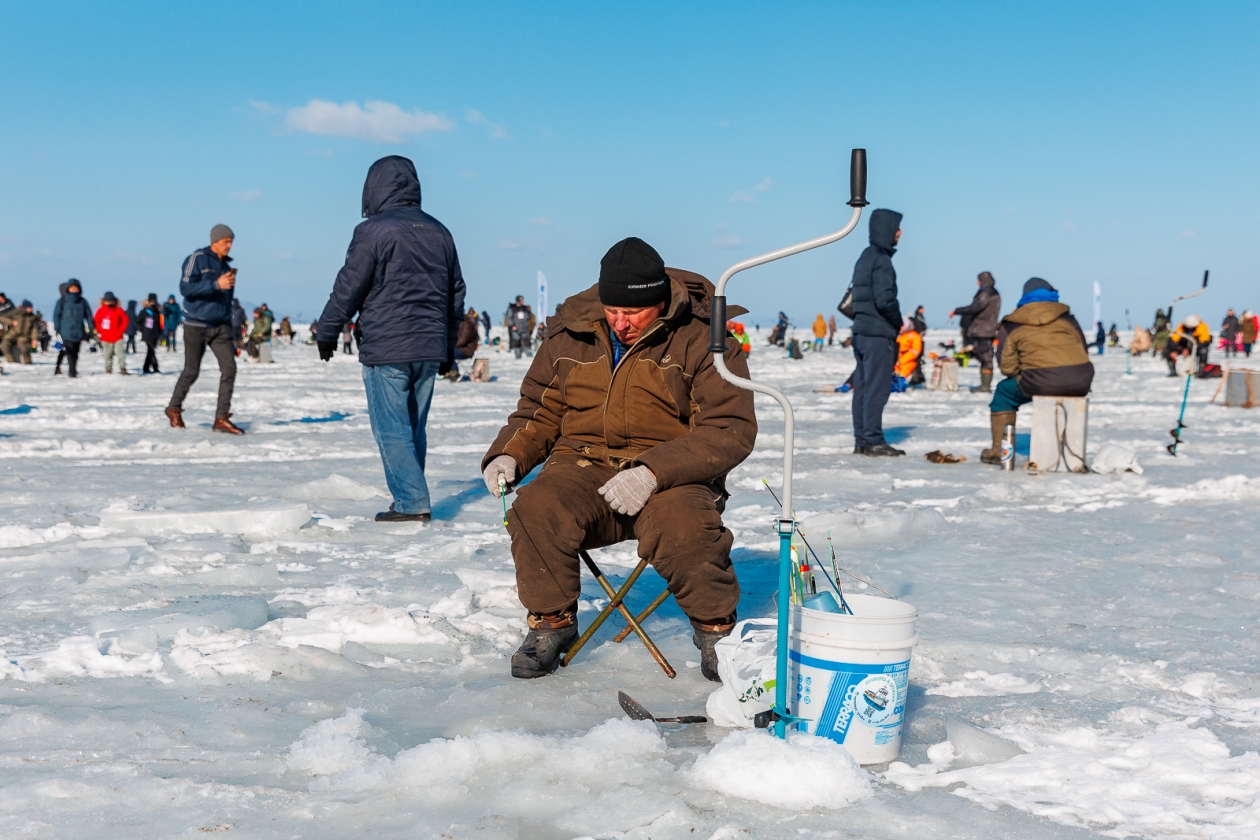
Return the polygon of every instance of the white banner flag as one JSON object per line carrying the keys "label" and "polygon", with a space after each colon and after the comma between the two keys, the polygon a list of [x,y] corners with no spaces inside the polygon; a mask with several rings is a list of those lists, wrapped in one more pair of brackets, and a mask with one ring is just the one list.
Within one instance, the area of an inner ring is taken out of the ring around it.
{"label": "white banner flag", "polygon": [[1094,281],[1093,287],[1094,291],[1093,307],[1094,311],[1094,320],[1097,324],[1102,322],[1101,295],[1101,287],[1099,281]]}
{"label": "white banner flag", "polygon": [[540,269],[537,273],[537,283],[538,291],[536,316],[540,324],[545,323],[546,319],[549,315],[548,307],[547,286],[546,277]]}

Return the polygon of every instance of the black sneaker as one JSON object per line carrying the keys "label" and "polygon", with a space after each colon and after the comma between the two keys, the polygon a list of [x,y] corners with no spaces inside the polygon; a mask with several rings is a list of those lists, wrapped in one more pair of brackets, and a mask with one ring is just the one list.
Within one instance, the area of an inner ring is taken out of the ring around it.
{"label": "black sneaker", "polygon": [[882,443],[872,447],[868,447],[864,454],[868,456],[877,457],[889,457],[902,456],[906,454],[904,450],[897,449],[886,443]]}
{"label": "black sneaker", "polygon": [[[521,646],[511,657],[511,676],[520,679],[532,679],[549,675],[557,668],[563,655],[579,636],[578,627],[574,616],[561,616],[558,621],[539,620],[531,614],[530,619],[531,628]],[[565,622],[564,626],[556,627],[551,625]]]}
{"label": "black sneaker", "polygon": [[866,455],[868,451],[868,448],[863,446],[855,446],[853,450],[853,454],[858,455]]}
{"label": "black sneaker", "polygon": [[701,653],[701,673],[708,681],[721,682],[718,670],[718,660],[715,648],[716,643],[730,634],[734,628],[736,622],[732,620],[719,625],[698,625],[693,621],[693,643]]}
{"label": "black sneaker", "polygon": [[431,513],[427,513],[408,514],[396,511],[393,504],[391,504],[389,510],[377,513],[375,517],[375,521],[380,522],[429,522],[431,519]]}

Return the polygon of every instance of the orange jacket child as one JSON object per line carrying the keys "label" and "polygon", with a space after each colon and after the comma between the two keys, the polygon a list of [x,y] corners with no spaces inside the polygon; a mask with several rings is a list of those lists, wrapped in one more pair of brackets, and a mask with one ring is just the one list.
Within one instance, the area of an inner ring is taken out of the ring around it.
{"label": "orange jacket child", "polygon": [[899,354],[895,369],[896,374],[906,379],[912,375],[918,364],[918,360],[923,348],[922,338],[917,331],[907,330],[899,335],[897,339]]}

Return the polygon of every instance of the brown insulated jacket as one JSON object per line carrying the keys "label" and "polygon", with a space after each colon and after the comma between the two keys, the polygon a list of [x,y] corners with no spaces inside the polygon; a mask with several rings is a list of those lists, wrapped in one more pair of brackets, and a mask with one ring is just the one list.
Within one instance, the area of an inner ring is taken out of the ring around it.
{"label": "brown insulated jacket", "polygon": [[999,335],[998,358],[1001,372],[1008,377],[1018,376],[1021,391],[1028,396],[1085,396],[1089,392],[1094,373],[1083,332],[1067,305],[1058,302],[1040,301],[1022,305],[1002,320]]}
{"label": "brown insulated jacket", "polygon": [[984,272],[978,278],[982,284],[969,305],[955,308],[955,313],[960,316],[960,327],[965,337],[973,339],[984,338],[991,339],[997,335],[1001,305],[1001,297],[994,286],[994,279],[989,272]]}
{"label": "brown insulated jacket", "polygon": [[[518,407],[483,458],[483,467],[500,454],[513,456],[523,477],[554,452],[568,451],[621,468],[644,464],[656,475],[658,491],[685,484],[718,483],[752,452],[757,430],[752,393],[722,381],[708,351],[710,309],[714,286],[699,274],[670,268],[671,300],[664,314],[627,350],[614,370],[612,348],[596,285],[566,300],[547,323],[547,335],[522,383]],[[747,363],[739,343],[728,336],[725,358],[729,370],[747,378]],[[727,317],[735,317],[747,311],[731,305]]]}

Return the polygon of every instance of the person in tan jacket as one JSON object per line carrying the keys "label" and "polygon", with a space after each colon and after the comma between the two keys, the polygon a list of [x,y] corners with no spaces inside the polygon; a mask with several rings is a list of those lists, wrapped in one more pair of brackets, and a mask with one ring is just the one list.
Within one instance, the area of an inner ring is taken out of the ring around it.
{"label": "person in tan jacket", "polygon": [[[528,611],[529,635],[512,659],[512,676],[528,679],[549,674],[578,635],[576,611],[580,588],[579,551],[637,539],[639,553],[665,578],[679,606],[690,617],[705,677],[717,680],[714,644],[733,629],[740,590],[729,555],[734,536],[722,525],[726,475],[752,452],[757,430],[752,394],[721,379],[708,348],[712,283],[696,273],[666,267],[658,253],[642,240],[632,237],[618,243],[603,257],[598,284],[560,304],[522,384],[519,404],[483,458],[483,477],[492,495],[500,495],[500,483],[510,489],[541,463],[541,473],[520,489],[508,517],[520,601]],[[747,376],[747,364],[740,344],[728,336],[725,362],[736,375]],[[727,314],[734,318],[747,310],[731,306]]]}
{"label": "person in tan jacket", "polygon": [[982,463],[1000,464],[1002,434],[1006,425],[1015,425],[1018,407],[1031,401],[1033,396],[1086,396],[1089,392],[1094,374],[1083,332],[1067,305],[1060,303],[1057,290],[1042,278],[1031,278],[1025,285],[1016,309],[1001,320],[997,354],[1000,370],[1007,378],[999,383],[990,404],[992,447],[981,452]]}

